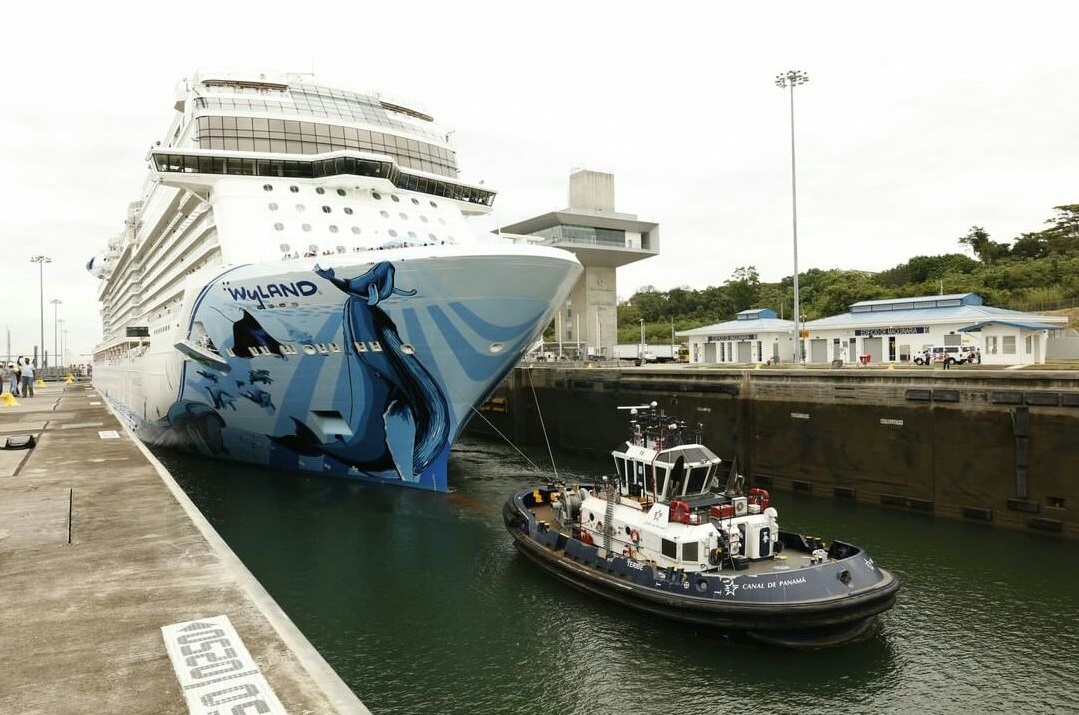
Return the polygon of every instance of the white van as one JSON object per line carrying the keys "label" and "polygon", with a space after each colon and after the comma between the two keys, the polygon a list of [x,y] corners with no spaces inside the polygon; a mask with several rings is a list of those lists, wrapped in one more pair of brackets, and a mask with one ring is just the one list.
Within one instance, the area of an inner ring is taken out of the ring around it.
{"label": "white van", "polygon": [[925,350],[919,353],[914,356],[914,364],[919,365],[941,363],[946,363],[950,365],[959,364],[964,364],[972,361],[975,349],[974,346],[964,345],[962,346],[934,346],[929,349],[929,362],[927,363],[925,359]]}

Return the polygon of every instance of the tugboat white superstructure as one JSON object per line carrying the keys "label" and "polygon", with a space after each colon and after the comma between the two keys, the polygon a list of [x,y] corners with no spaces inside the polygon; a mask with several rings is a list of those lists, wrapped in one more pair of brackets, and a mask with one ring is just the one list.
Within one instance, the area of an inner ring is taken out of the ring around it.
{"label": "tugboat white superstructure", "polygon": [[399,102],[316,85],[309,75],[205,72],[177,86],[174,119],[165,136],[149,150],[150,174],[142,198],[129,206],[125,228],[86,267],[100,280],[104,338],[94,356],[94,383],[146,441],[184,447],[226,459],[445,490],[448,450],[475,405],[482,403],[552,319],[582,269],[571,253],[473,234],[466,218],[489,212],[495,195],[486,185],[461,182],[449,136],[429,115]]}
{"label": "tugboat white superstructure", "polygon": [[546,570],[582,590],[652,614],[707,625],[773,643],[796,646],[821,646],[845,642],[861,636],[880,613],[892,607],[900,584],[858,547],[838,540],[826,545],[819,538],[781,531],[768,492],[757,487],[742,495],[742,477],[731,471],[722,490],[713,489],[721,477],[722,460],[700,443],[700,432],[656,410],[656,403],[632,408],[631,439],[613,454],[617,476],[589,488],[561,483],[519,491],[508,499],[502,515],[520,551]]}

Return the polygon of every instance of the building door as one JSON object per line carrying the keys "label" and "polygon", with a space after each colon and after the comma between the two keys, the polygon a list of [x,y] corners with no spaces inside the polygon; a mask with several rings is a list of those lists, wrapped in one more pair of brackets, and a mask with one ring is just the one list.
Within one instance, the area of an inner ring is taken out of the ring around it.
{"label": "building door", "polygon": [[827,341],[823,339],[814,339],[810,341],[810,362],[817,363],[822,363],[827,362]]}
{"label": "building door", "polygon": [[910,346],[906,344],[900,344],[899,349],[899,357],[900,361],[905,362],[909,362],[911,359],[911,353]]}
{"label": "building door", "polygon": [[716,354],[716,343],[710,342],[705,344],[704,359],[704,363],[714,363],[717,361]]}
{"label": "building door", "polygon": [[856,362],[858,354],[857,351],[857,338],[849,338],[849,348],[847,356],[847,362]]}
{"label": "building door", "polygon": [[742,341],[737,343],[737,362],[742,363],[747,363],[751,362],[752,344],[748,341]]}
{"label": "building door", "polygon": [[864,348],[865,354],[871,355],[871,363],[878,363],[882,361],[883,353],[883,342],[881,337],[864,338]]}
{"label": "building door", "polygon": [[893,336],[888,336],[888,360],[891,362],[895,362],[896,358],[896,338]]}

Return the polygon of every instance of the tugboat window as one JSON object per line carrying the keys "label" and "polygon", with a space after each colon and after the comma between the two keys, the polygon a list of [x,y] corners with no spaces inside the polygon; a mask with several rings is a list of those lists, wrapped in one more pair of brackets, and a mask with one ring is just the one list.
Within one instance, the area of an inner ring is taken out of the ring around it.
{"label": "tugboat window", "polygon": [[693,562],[698,561],[698,542],[682,543],[682,561]]}
{"label": "tugboat window", "polygon": [[667,539],[662,539],[661,547],[663,556],[672,559],[677,560],[677,543]]}

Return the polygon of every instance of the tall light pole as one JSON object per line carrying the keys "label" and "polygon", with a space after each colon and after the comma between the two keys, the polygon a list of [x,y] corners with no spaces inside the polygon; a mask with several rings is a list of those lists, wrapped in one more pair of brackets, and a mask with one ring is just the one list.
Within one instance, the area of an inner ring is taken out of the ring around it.
{"label": "tall light pole", "polygon": [[644,356],[645,344],[645,322],[643,318],[640,319],[641,341],[639,351],[639,358],[643,361]]}
{"label": "tall light pole", "polygon": [[62,360],[59,356],[60,354],[58,350],[58,306],[63,302],[58,299],[54,299],[49,302],[54,305],[54,341],[53,362],[57,365],[62,364]]}
{"label": "tall light pole", "polygon": [[31,262],[39,265],[40,308],[40,346],[42,357],[40,367],[45,368],[44,351],[44,319],[43,280],[43,267],[45,263],[50,263],[52,259],[41,254],[31,257]]}
{"label": "tall light pole", "polygon": [[795,335],[794,348],[794,365],[801,365],[801,313],[800,309],[797,249],[797,212],[794,113],[794,88],[799,85],[805,84],[809,79],[807,74],[798,70],[791,70],[776,76],[775,84],[780,88],[789,88],[791,121],[791,154],[792,176],[792,209],[794,272],[793,278]]}
{"label": "tall light pole", "polygon": [[65,322],[63,318],[58,321],[60,330],[60,343],[59,364],[62,368],[66,364],[64,358],[67,331],[65,327]]}

